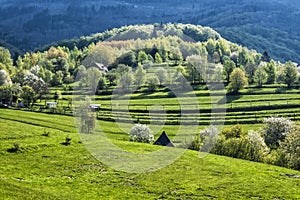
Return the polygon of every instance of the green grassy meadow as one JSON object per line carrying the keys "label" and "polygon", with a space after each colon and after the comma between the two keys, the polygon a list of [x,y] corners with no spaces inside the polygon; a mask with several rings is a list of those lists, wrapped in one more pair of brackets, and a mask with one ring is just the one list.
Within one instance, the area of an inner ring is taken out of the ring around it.
{"label": "green grassy meadow", "polygon": [[[299,199],[300,179],[286,177],[285,174],[299,174],[299,171],[292,170],[269,165],[213,155],[211,154],[203,158],[199,158],[199,152],[188,150],[181,158],[165,168],[158,171],[141,174],[128,173],[116,171],[97,160],[85,149],[75,129],[73,117],[61,115],[36,113],[27,111],[9,110],[0,109],[0,180],[0,199]],[[136,152],[138,148],[143,152],[158,150],[162,148],[148,144],[139,144],[127,141],[127,133],[123,132],[112,122],[100,122],[112,142],[129,151]],[[7,151],[13,148],[15,143],[19,144],[20,150],[13,153]],[[62,144],[67,136],[71,138],[71,145],[67,146]],[[244,131],[256,127],[244,125]],[[165,126],[166,132],[172,132],[171,126]]]}
{"label": "green grassy meadow", "polygon": [[[203,88],[197,88],[192,92],[183,92],[179,98],[170,91],[166,91],[166,87],[159,88],[157,92],[151,93],[147,93],[144,88],[131,94],[119,94],[112,95],[114,87],[109,88],[108,91],[101,91],[109,94],[101,94],[94,97],[93,103],[101,104],[101,108],[98,114],[98,118],[103,121],[113,121],[117,118],[120,121],[127,123],[130,116],[133,121],[147,124],[152,121],[151,117],[161,121],[165,121],[165,124],[174,126],[178,125],[182,122],[188,124],[198,124],[202,126],[207,126],[212,123],[229,125],[238,124],[250,125],[261,124],[264,118],[276,115],[288,118],[295,121],[300,120],[300,93],[298,89],[287,89],[282,85],[270,85],[259,88],[252,86],[241,91],[238,95],[232,94],[226,94],[225,90],[210,90]],[[70,107],[73,96],[71,91],[61,91],[61,88],[52,88],[50,93],[45,100],[36,103],[35,110],[39,112],[39,107],[45,105],[47,101],[55,101],[52,99],[55,91],[60,91],[62,94],[59,102],[60,108],[55,112],[72,115],[72,109],[63,110],[62,108]]]}
{"label": "green grassy meadow", "polygon": [[[187,150],[183,156],[172,164],[157,171],[140,174],[136,174],[117,171],[92,156],[81,141],[76,129],[70,101],[72,97],[71,91],[63,91],[59,88],[51,88],[48,98],[36,103],[31,110],[0,109],[0,186],[0,199],[300,199],[300,179],[290,178],[284,174],[299,174],[299,171],[258,163],[210,154],[203,158],[199,158],[199,152]],[[112,102],[112,95],[103,95],[95,96],[94,103],[101,104],[97,122],[110,141],[126,151],[137,153],[144,153],[158,151],[161,147],[145,144],[134,143],[128,140],[128,133],[131,126],[128,122],[131,117],[133,122],[148,123],[156,138],[165,130],[175,144],[179,144],[174,139],[178,132],[187,138],[196,133],[191,131],[205,128],[210,124],[225,124],[220,128],[228,128],[235,124],[241,124],[245,133],[250,130],[258,130],[262,125],[263,118],[275,115],[287,117],[298,122],[300,118],[300,94],[296,89],[285,90],[276,85],[260,88],[251,87],[241,91],[239,95],[225,95],[226,91],[218,90],[210,92],[206,90],[195,90],[194,94],[197,98],[192,98],[190,93],[183,94],[181,98],[175,97],[163,89],[151,94],[143,92],[125,95]],[[54,101],[52,97],[55,91],[60,91],[62,95],[57,110],[39,110],[48,101]],[[181,113],[199,107],[199,112],[192,112],[182,118]],[[71,145],[67,146],[63,145],[67,137],[71,139]],[[12,151],[18,145],[18,151]],[[213,113],[211,108],[218,108]],[[114,122],[117,118],[118,123]]]}

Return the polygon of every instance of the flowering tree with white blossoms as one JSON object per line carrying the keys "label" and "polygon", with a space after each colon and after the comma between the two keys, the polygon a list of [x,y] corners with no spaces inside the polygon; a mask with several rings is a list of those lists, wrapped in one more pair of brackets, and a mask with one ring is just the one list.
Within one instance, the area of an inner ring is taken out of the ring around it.
{"label": "flowering tree with white blossoms", "polygon": [[293,122],[290,120],[286,118],[282,117],[272,117],[268,118],[265,118],[264,121],[264,126],[261,133],[264,139],[266,144],[272,149],[277,149],[279,146],[279,142],[283,141],[285,139],[286,135],[290,133],[293,127]]}
{"label": "flowering tree with white blossoms", "polygon": [[200,136],[202,144],[201,145],[200,151],[206,152],[210,152],[214,146],[217,141],[218,137],[218,129],[216,127],[212,126],[206,128],[205,129],[200,131]]}
{"label": "flowering tree with white blossoms", "polygon": [[139,124],[135,124],[130,131],[129,136],[129,137],[131,141],[139,142],[150,143],[154,141],[154,136],[152,132],[148,126],[147,125]]}
{"label": "flowering tree with white blossoms", "polygon": [[259,132],[256,132],[252,130],[251,129],[248,133],[248,140],[252,148],[252,154],[253,158],[251,158],[255,161],[262,161],[265,155],[266,156],[270,151],[270,150],[266,144],[264,140],[260,134]]}

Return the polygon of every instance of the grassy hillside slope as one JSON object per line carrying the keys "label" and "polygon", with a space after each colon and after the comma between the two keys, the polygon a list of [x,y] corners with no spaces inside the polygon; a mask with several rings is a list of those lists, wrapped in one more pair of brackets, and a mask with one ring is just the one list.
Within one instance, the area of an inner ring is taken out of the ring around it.
{"label": "grassy hillside slope", "polygon": [[[0,195],[2,199],[167,199],[251,199],[299,199],[300,180],[288,177],[283,174],[299,174],[299,172],[283,168],[224,157],[213,155],[200,159],[197,152],[187,151],[181,158],[171,165],[156,172],[144,174],[130,174],[116,171],[94,159],[84,147],[75,131],[73,117],[0,109],[0,116],[0,181]],[[138,144],[122,140],[111,140],[119,145],[131,151],[143,148],[143,152],[152,151],[160,148],[150,145]],[[16,142],[20,145],[19,152],[11,153],[7,150],[13,148]],[[66,137],[72,138],[70,147],[62,145]],[[107,127],[113,127],[113,123],[107,123]],[[125,139],[127,133],[123,133]],[[51,132],[47,137],[47,132]]]}

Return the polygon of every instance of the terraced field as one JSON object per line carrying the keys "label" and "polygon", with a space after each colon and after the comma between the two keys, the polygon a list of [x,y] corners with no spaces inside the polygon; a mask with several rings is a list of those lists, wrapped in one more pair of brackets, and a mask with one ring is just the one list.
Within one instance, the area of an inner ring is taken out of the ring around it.
{"label": "terraced field", "polygon": [[[190,92],[182,93],[178,96],[164,88],[160,88],[157,92],[153,93],[142,92],[137,91],[132,94],[117,94],[111,95],[112,91],[106,91],[101,95],[95,96],[93,103],[101,104],[101,108],[98,114],[98,119],[105,121],[117,121],[126,123],[129,122],[152,123],[172,125],[177,125],[184,124],[188,125],[231,124],[261,124],[264,118],[276,115],[286,117],[292,120],[300,120],[300,91],[297,89],[286,90],[283,85],[273,85],[261,88],[251,87],[241,91],[239,95],[234,95],[226,94],[226,90],[214,90],[210,91],[204,88]],[[60,107],[55,111],[64,114],[72,115],[72,91],[62,91],[62,98],[59,102]],[[34,109],[39,112],[41,105],[44,105],[46,101],[54,101],[49,99],[38,103]],[[53,88],[52,93],[58,90],[58,88]],[[45,112],[52,112],[46,109]]]}

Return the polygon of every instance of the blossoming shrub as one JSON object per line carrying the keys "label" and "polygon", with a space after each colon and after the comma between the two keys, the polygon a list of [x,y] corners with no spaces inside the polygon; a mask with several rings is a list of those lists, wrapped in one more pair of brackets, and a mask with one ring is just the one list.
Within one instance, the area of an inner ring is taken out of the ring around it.
{"label": "blossoming shrub", "polygon": [[251,129],[248,133],[248,134],[247,138],[251,147],[249,154],[251,160],[256,161],[263,161],[270,151],[270,150],[266,144],[264,140],[260,134],[259,132],[256,132],[252,130]]}
{"label": "blossoming shrub", "polygon": [[[249,131],[248,135],[244,135],[241,131],[239,134],[236,134],[237,127],[232,128],[234,129],[230,129],[234,132],[230,132],[230,130],[227,130],[225,134],[220,135],[216,144],[214,147],[212,152],[219,155],[229,156],[231,157],[249,160],[254,161],[263,161],[266,155],[268,154],[269,150],[263,139],[258,132],[250,131]],[[232,137],[227,137],[230,135]]]}
{"label": "blossoming shrub", "polygon": [[154,141],[154,136],[152,132],[148,126],[146,125],[141,124],[137,124],[133,126],[129,134],[129,139],[132,141],[139,142],[150,143]]}
{"label": "blossoming shrub", "polygon": [[280,143],[280,147],[279,150],[282,151],[286,162],[285,161],[286,166],[284,167],[294,168],[292,169],[300,170],[300,128],[298,127],[296,128],[294,128],[286,137],[284,141]]}
{"label": "blossoming shrub", "polygon": [[264,139],[266,144],[272,149],[276,149],[279,147],[279,143],[284,140],[287,134],[292,130],[293,126],[293,122],[290,120],[286,118],[282,117],[272,117],[268,118],[265,118],[264,121],[264,126],[261,131],[261,133]]}
{"label": "blossoming shrub", "polygon": [[[247,135],[242,131],[242,127],[238,125],[222,131],[213,147],[211,153],[237,158],[266,163],[300,170],[300,126],[295,124],[289,119],[281,117],[271,117],[264,120],[264,126],[258,131],[250,130]],[[201,141],[201,146],[203,149],[204,143],[203,136],[207,135],[212,132],[212,129],[206,129],[201,131],[198,140]]]}
{"label": "blossoming shrub", "polygon": [[201,139],[201,148],[198,149],[202,151],[204,152],[210,152],[216,143],[218,138],[218,131],[216,127],[212,126],[208,127],[203,130],[201,130],[199,135]]}
{"label": "blossoming shrub", "polygon": [[188,139],[182,144],[181,145],[182,148],[187,148],[191,150],[201,151],[208,152],[212,149],[217,140],[218,136],[218,130],[213,125],[202,130],[200,130],[199,134],[198,134],[194,137]]}

